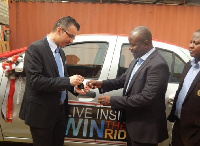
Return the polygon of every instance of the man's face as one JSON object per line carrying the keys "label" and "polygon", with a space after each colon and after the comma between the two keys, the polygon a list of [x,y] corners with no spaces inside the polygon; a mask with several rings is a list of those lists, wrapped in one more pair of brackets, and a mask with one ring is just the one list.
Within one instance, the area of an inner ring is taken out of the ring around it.
{"label": "man's face", "polygon": [[193,57],[198,61],[200,61],[200,33],[199,32],[195,32],[195,34],[194,32],[190,41],[189,50],[191,57]]}
{"label": "man's face", "polygon": [[136,35],[135,36],[133,35],[134,36],[129,36],[129,49],[136,60],[136,58],[138,58],[142,57],[146,52],[147,54],[146,46],[145,42],[141,41],[140,37]]}
{"label": "man's face", "polygon": [[67,30],[64,28],[59,27],[57,28],[59,36],[59,38],[58,42],[60,47],[64,47],[74,42],[72,41],[74,40],[76,35],[77,35],[77,31],[78,32],[76,27],[73,25],[71,25]]}

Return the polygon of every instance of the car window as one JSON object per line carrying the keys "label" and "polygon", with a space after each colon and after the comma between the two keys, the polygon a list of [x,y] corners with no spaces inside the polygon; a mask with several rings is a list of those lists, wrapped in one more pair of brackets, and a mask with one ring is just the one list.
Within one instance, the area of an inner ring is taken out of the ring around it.
{"label": "car window", "polygon": [[[170,74],[169,81],[167,82],[171,83],[175,83],[180,81],[180,77],[182,73],[185,63],[178,55],[173,52],[160,48],[157,48],[159,52],[165,59],[169,67]],[[123,74],[127,69],[128,68],[130,63],[133,58],[133,57],[129,49],[129,44],[123,44],[122,47],[120,57],[118,68],[118,71],[117,76],[119,76]]]}
{"label": "car window", "polygon": [[123,74],[127,69],[128,68],[130,63],[134,58],[132,54],[129,49],[129,44],[123,44],[122,47],[120,56],[119,61],[117,76],[119,76]]}
{"label": "car window", "polygon": [[108,43],[106,42],[84,42],[86,43],[81,43],[73,44],[64,48],[63,49],[65,53],[67,63],[70,73],[69,71],[70,76],[73,75],[77,74],[81,75],[86,78],[98,78],[100,74],[104,61],[108,47]]}
{"label": "car window", "polygon": [[178,55],[173,52],[169,51],[159,48],[157,48],[159,52],[165,59],[169,67],[169,70],[170,74],[169,81],[167,82],[174,83],[179,82],[180,80],[181,75],[184,68],[185,63]]}

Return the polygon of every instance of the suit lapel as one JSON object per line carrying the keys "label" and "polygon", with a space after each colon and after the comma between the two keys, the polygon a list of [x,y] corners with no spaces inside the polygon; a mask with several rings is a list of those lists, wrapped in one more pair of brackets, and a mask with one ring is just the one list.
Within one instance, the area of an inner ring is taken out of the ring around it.
{"label": "suit lapel", "polygon": [[190,61],[188,64],[186,64],[184,71],[182,73],[181,80],[180,78],[180,82],[179,85],[180,83],[179,88],[181,89],[185,78],[187,74],[191,67]]}
{"label": "suit lapel", "polygon": [[193,90],[197,84],[200,80],[200,71],[196,76],[191,85],[186,95],[184,102],[186,101]]}
{"label": "suit lapel", "polygon": [[63,65],[64,67],[66,63],[66,61],[65,55],[63,51],[64,50],[60,50],[60,55],[62,59]]}
{"label": "suit lapel", "polygon": [[128,70],[126,79],[124,87],[124,91],[123,92],[125,93],[127,86],[131,73],[133,69],[133,68],[137,62],[137,61],[135,58],[131,63]]}
{"label": "suit lapel", "polygon": [[43,40],[46,47],[45,50],[46,48],[47,55],[48,55],[50,60],[50,64],[53,64],[55,71],[58,77],[59,75],[59,73],[57,65],[54,57],[48,42],[46,37],[44,37]]}
{"label": "suit lapel", "polygon": [[[143,68],[147,65],[148,65],[148,64],[151,60],[151,59],[155,57],[158,52],[156,49],[153,53],[152,51],[152,55],[151,53],[147,58],[138,69],[135,73],[132,79],[131,80],[131,81],[127,90],[127,94],[128,93],[130,89],[131,89],[133,84],[134,84],[137,77]],[[129,81],[129,78],[128,79]]]}
{"label": "suit lapel", "polygon": [[68,76],[69,74],[69,70],[68,72],[67,66],[66,57],[64,52],[61,48],[60,53],[60,55],[62,59],[64,70],[64,76]]}

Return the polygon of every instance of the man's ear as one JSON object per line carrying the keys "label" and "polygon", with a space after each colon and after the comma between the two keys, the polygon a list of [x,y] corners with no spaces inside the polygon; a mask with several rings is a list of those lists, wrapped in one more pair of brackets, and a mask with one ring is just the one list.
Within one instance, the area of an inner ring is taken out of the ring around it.
{"label": "man's ear", "polygon": [[57,27],[56,31],[59,36],[63,33],[62,30],[62,28],[61,27]]}
{"label": "man's ear", "polygon": [[145,45],[145,46],[149,46],[149,41],[147,40],[144,41]]}

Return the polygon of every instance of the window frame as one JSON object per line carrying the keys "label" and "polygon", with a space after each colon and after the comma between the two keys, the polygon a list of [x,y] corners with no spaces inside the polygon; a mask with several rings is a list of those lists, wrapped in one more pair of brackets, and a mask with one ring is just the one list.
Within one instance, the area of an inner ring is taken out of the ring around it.
{"label": "window frame", "polygon": [[[170,77],[169,78],[168,83],[180,83],[178,82],[173,81],[174,73],[175,64],[175,60],[176,56],[183,64],[184,62],[184,67],[186,63],[177,53],[176,53],[172,51],[162,48],[158,47],[154,47],[159,51],[160,50],[162,51],[171,53],[172,57],[172,62],[170,68],[171,66],[170,70],[171,69]],[[123,49],[123,46],[128,45],[130,44],[126,43],[123,43],[121,46],[121,48],[119,60],[117,72],[116,77],[120,77],[118,76],[123,75],[121,74],[119,75],[119,71],[121,70],[119,70],[121,66],[120,65],[120,61]],[[126,71],[128,69],[127,67]]]}
{"label": "window frame", "polygon": [[[63,48],[64,53],[66,49],[67,51],[67,48],[73,46],[78,45],[91,44],[95,44],[99,45],[101,43],[105,45],[107,45],[107,47],[105,51],[104,57],[104,61],[103,59],[101,67],[99,71],[95,77],[89,76],[91,77],[82,76],[85,78],[89,78],[98,79],[100,77],[102,70],[103,66],[105,62],[106,57],[108,52],[109,46],[109,42],[105,41],[84,41],[80,42],[76,42],[72,44],[68,45],[67,46]],[[69,75],[73,75],[74,74],[70,74],[70,67],[74,66],[78,66],[76,67],[80,66],[79,64],[75,65],[76,64],[72,65],[74,64],[67,64],[67,66],[69,69]],[[96,56],[98,53],[99,49],[98,48]],[[66,58],[67,54],[65,54],[65,56]],[[97,56],[94,58],[96,59]],[[95,65],[94,63],[93,66]],[[74,53],[73,55],[75,55]]]}

